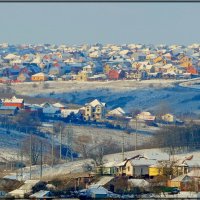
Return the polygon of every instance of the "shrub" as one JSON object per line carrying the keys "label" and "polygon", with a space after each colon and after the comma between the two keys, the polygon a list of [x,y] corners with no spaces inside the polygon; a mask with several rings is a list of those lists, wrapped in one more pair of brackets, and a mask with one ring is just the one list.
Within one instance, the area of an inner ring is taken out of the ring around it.
{"label": "shrub", "polygon": [[49,83],[44,83],[43,85],[43,89],[48,89],[49,87]]}
{"label": "shrub", "polygon": [[150,88],[153,88],[154,86],[151,82],[149,85]]}
{"label": "shrub", "polygon": [[35,82],[32,86],[33,88],[37,88],[38,86]]}

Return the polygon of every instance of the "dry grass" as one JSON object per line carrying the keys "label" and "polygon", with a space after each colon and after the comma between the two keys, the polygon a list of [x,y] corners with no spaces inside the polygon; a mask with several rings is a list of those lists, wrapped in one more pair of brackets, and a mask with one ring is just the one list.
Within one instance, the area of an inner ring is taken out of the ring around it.
{"label": "dry grass", "polygon": [[[30,95],[48,93],[52,92],[59,93],[66,92],[70,92],[82,90],[91,90],[99,88],[106,88],[116,90],[127,90],[131,89],[148,88],[150,83],[154,86],[152,87],[159,87],[157,88],[171,86],[174,82],[178,82],[175,80],[147,80],[143,81],[127,80],[117,80],[119,81],[115,81],[95,82],[97,81],[92,82],[72,81],[46,81],[49,85],[49,87],[44,89],[43,84],[43,83],[35,83],[31,82],[19,83],[12,84],[10,87],[14,90],[15,90],[17,94],[26,95]],[[0,84],[0,88],[4,88],[6,87],[4,84]],[[37,84],[37,87],[33,87],[36,85]]]}

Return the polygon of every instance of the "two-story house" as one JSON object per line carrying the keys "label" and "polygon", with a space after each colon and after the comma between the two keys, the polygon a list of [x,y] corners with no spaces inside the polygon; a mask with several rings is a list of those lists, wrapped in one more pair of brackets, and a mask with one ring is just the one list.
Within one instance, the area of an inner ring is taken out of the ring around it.
{"label": "two-story house", "polygon": [[106,104],[101,102],[96,99],[91,102],[85,105],[84,110],[85,110],[84,115],[84,119],[87,121],[99,121],[103,120],[103,119],[105,116],[105,110]]}

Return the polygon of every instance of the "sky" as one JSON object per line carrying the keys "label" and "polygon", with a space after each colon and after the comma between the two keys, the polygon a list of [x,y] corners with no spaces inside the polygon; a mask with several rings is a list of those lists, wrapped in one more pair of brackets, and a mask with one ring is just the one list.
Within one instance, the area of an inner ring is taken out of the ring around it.
{"label": "sky", "polygon": [[129,43],[152,44],[180,44],[187,45],[193,43],[200,43],[200,28],[199,24],[200,16],[200,3],[0,3],[0,43],[6,42],[10,44],[42,44],[46,43],[53,44],[67,44],[74,45],[86,43],[91,44],[98,43],[107,44],[105,43],[125,44]]}

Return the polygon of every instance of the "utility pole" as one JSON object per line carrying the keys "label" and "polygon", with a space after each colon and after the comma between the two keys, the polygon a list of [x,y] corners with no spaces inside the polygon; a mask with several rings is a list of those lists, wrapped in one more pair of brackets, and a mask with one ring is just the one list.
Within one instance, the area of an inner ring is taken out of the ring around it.
{"label": "utility pole", "polygon": [[16,172],[16,180],[20,180],[18,179],[19,175],[18,171],[19,167],[19,163],[20,157],[19,159],[20,153],[20,146],[18,142],[18,146],[17,157],[17,164],[16,169],[17,167]]}
{"label": "utility pole", "polygon": [[60,124],[60,161],[62,158],[62,128]]}
{"label": "utility pole", "polygon": [[22,167],[23,159],[23,153],[21,145],[20,146],[20,159],[21,157],[20,161],[21,159],[20,165],[21,163],[20,170],[21,182],[23,179],[23,171]]}
{"label": "utility pole", "polygon": [[51,156],[51,165],[53,168],[54,162],[54,127],[53,125],[52,138],[52,143]]}
{"label": "utility pole", "polygon": [[73,136],[73,127],[71,125],[71,120],[67,129],[67,151],[66,156],[68,156],[72,159],[70,160],[73,161],[73,154],[72,150]]}
{"label": "utility pole", "polygon": [[124,161],[124,133],[122,136],[122,161]]}
{"label": "utility pole", "polygon": [[43,154],[42,141],[40,143],[41,147],[40,145],[40,181],[42,179],[42,175],[43,165]]}
{"label": "utility pole", "polygon": [[137,115],[136,117],[136,121],[135,119],[136,124],[135,129],[136,127],[135,134],[135,152],[137,149],[137,131],[138,127],[137,120]]}
{"label": "utility pole", "polygon": [[[32,133],[30,133],[30,181],[32,177],[32,167],[31,169],[32,165]],[[27,127],[26,130],[27,132]]]}

